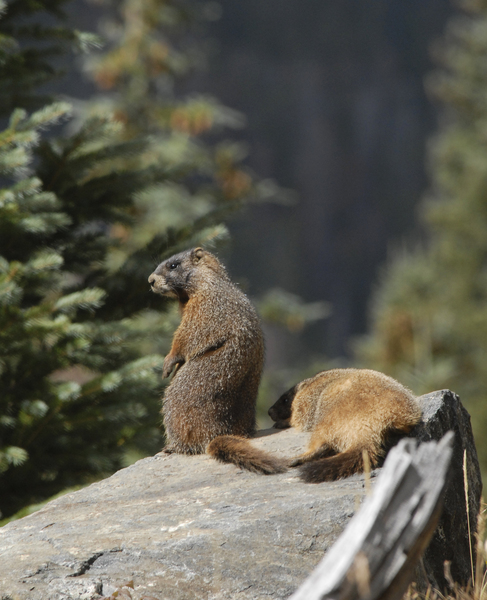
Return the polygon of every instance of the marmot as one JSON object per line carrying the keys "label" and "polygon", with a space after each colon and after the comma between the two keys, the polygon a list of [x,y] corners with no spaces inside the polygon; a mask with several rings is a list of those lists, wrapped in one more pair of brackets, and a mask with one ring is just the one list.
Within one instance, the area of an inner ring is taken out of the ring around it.
{"label": "marmot", "polygon": [[152,290],[157,293],[175,298],[179,301],[182,317],[181,322],[174,335],[170,352],[165,358],[162,377],[167,378],[175,368],[175,375],[166,390],[162,410],[166,432],[167,444],[163,451],[189,454],[209,453],[220,461],[234,463],[249,470],[269,474],[287,470],[283,462],[254,448],[245,440],[255,432],[255,404],[264,361],[264,340],[258,317],[248,298],[232,283],[224,267],[215,256],[200,247],[175,255],[161,263],[149,278]]}
{"label": "marmot", "polygon": [[291,426],[311,433],[307,451],[292,461],[289,466],[300,466],[300,476],[305,482],[316,483],[339,479],[364,470],[363,451],[368,453],[371,467],[375,468],[385,452],[384,444],[391,435],[408,433],[420,420],[421,414],[418,402],[412,392],[390,377],[372,370],[351,368],[324,371],[299,383],[282,395],[268,411],[278,429]]}

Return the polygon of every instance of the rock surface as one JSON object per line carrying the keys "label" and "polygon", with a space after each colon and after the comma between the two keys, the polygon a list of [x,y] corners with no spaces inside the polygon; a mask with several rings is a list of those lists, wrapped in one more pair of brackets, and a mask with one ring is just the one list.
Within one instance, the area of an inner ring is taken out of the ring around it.
{"label": "rock surface", "polygon": [[[470,416],[461,403],[457,395],[448,390],[426,394],[420,398],[423,412],[422,423],[417,426],[412,435],[421,441],[438,440],[449,430],[455,431],[455,443],[450,468],[450,482],[445,492],[443,513],[435,533],[424,555],[423,563],[430,582],[438,589],[444,590],[448,587],[444,574],[444,561],[451,562],[451,574],[455,582],[466,584],[471,577],[470,540],[468,529],[463,465],[465,451],[467,461],[470,531],[477,532],[477,519],[480,511],[482,488],[481,474],[470,422]],[[473,547],[475,550],[475,540],[472,540]]]}
{"label": "rock surface", "polygon": [[[300,482],[293,471],[280,475],[265,477],[241,471],[231,465],[220,464],[205,456],[165,455],[161,453],[122,470],[105,480],[51,502],[41,511],[0,528],[0,596],[23,600],[94,600],[110,594],[128,580],[133,579],[137,597],[150,596],[159,600],[287,598],[316,565],[341,532],[364,496],[364,477],[357,475],[339,482],[311,485]],[[443,559],[453,559],[452,572],[460,582],[471,572],[467,538],[462,472],[463,448],[467,446],[469,465],[471,515],[479,504],[481,483],[468,415],[452,392],[436,392],[421,398],[424,414],[423,422],[414,434],[421,439],[440,439],[448,429],[454,429],[457,439],[451,485],[445,501],[445,514],[424,561],[429,577],[441,585]],[[302,451],[308,435],[291,430],[266,430],[253,443],[277,455],[290,457]]]}

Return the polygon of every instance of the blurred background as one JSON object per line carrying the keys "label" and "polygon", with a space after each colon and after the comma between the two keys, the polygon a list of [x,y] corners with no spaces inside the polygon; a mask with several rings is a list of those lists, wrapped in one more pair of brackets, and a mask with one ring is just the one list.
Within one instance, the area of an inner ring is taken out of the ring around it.
{"label": "blurred background", "polygon": [[[425,93],[424,78],[432,69],[431,46],[440,35],[453,8],[448,1],[438,0],[403,2],[346,0],[338,3],[284,0],[238,2],[230,0],[221,4],[221,17],[212,24],[213,54],[198,87],[244,113],[248,122],[242,136],[249,148],[249,164],[258,173],[295,192],[295,203],[287,206],[268,204],[252,208],[230,222],[233,240],[230,261],[233,271],[248,281],[252,293],[261,294],[270,286],[279,286],[310,301],[325,300],[333,307],[329,318],[317,324],[307,338],[306,351],[335,356],[351,356],[350,339],[366,330],[367,302],[380,265],[385,263],[388,249],[399,245],[417,227],[415,208],[426,186],[425,163],[426,141],[437,125],[437,112]],[[287,345],[269,346],[269,363],[286,361]],[[293,358],[302,356],[302,348]]]}
{"label": "blurred background", "polygon": [[[45,0],[34,7],[23,0],[7,2],[0,24],[3,40],[0,77],[4,131],[17,141],[4,145],[3,189],[17,199],[18,210],[36,213],[37,229],[4,211],[0,253],[5,259],[4,280],[15,281],[20,291],[5,297],[3,319],[8,331],[13,308],[30,342],[22,349],[12,341],[19,329],[8,336],[3,359],[4,423],[0,422],[0,465],[9,498],[0,503],[4,515],[67,487],[93,480],[161,447],[159,397],[164,391],[157,372],[178,320],[173,305],[148,294],[146,277],[160,260],[191,245],[202,244],[216,251],[260,311],[266,333],[267,362],[259,399],[259,424],[268,425],[266,410],[285,389],[306,376],[334,366],[372,367],[393,375],[418,394],[448,387],[457,392],[472,415],[482,466],[487,469],[487,452],[480,442],[487,427],[487,369],[487,2],[466,0],[459,6],[444,0],[346,0],[334,4],[318,0],[214,1],[194,0]],[[57,204],[48,210],[25,205],[16,190],[27,173],[38,178],[36,193],[55,195]],[[25,361],[38,365],[32,372],[45,383],[43,393],[26,384]],[[44,114],[41,120],[16,123],[11,112],[18,107]],[[31,328],[32,311],[49,305],[42,331]],[[113,432],[99,448],[98,424],[113,423]],[[58,335],[50,347],[57,360],[46,361],[45,331]],[[59,258],[34,269],[40,248]],[[26,152],[23,164],[8,163],[15,144]],[[49,103],[61,97],[71,106],[50,115]],[[28,492],[23,481],[37,471],[39,488]],[[71,457],[88,441],[93,452],[85,459]],[[59,212],[58,225],[38,225]],[[60,333],[58,319],[61,311],[69,325]],[[82,348],[72,349],[73,335],[84,340]],[[62,465],[55,457],[62,451],[67,458]],[[34,134],[27,147],[21,135]],[[146,375],[136,382],[133,370]],[[36,465],[34,452],[44,447]],[[49,449],[53,434],[60,442]],[[99,323],[96,336],[89,323]]]}

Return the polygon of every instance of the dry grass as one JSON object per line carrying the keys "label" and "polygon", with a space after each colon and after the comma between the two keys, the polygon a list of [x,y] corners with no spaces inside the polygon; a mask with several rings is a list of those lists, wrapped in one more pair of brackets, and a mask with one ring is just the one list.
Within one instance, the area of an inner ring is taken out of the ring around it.
{"label": "dry grass", "polygon": [[[475,537],[476,542],[475,552],[470,542],[471,578],[467,586],[462,586],[453,580],[450,570],[450,563],[445,561],[444,570],[445,576],[450,589],[446,595],[429,586],[426,592],[417,591],[415,582],[411,584],[402,600],[487,600],[487,542],[485,538],[486,532],[487,505],[482,502],[477,524],[477,531]],[[465,449],[463,461],[463,466],[465,501],[469,537],[471,541],[469,494],[467,463],[467,454]]]}
{"label": "dry grass", "polygon": [[[450,571],[450,563],[445,561],[445,577],[449,585],[449,592],[445,595],[429,586],[426,593],[417,591],[414,583],[411,585],[402,600],[487,600],[487,542],[485,539],[485,530],[487,511],[486,505],[484,504],[479,516],[476,536],[476,547],[474,552],[472,546],[470,549],[472,576],[467,586],[462,586],[453,580]],[[467,503],[467,515],[469,514],[468,505],[468,487],[467,480],[465,477],[465,487]],[[474,566],[474,556],[475,558],[475,569]]]}

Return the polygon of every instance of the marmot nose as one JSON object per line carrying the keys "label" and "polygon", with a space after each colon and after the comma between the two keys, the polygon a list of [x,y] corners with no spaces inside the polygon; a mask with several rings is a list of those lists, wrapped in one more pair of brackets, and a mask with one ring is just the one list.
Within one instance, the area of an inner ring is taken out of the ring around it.
{"label": "marmot nose", "polygon": [[156,275],[153,273],[149,276],[148,281],[152,286],[153,282],[154,284],[156,280]]}

